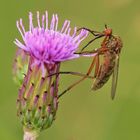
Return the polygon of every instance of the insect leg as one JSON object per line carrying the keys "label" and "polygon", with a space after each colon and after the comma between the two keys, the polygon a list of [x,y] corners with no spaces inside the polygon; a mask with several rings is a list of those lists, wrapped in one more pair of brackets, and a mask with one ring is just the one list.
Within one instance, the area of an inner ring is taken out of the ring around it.
{"label": "insect leg", "polygon": [[49,77],[61,74],[69,74],[78,76],[82,77],[87,76],[87,78],[93,79],[94,77],[93,76],[89,76],[88,74],[88,76],[85,74],[84,74],[77,72],[65,71],[67,72],[63,71],[65,72],[62,71],[60,72],[51,74],[46,77]]}
{"label": "insect leg", "polygon": [[105,35],[100,34],[102,35],[96,37],[87,43],[88,44],[84,46],[81,50],[82,51],[89,45],[94,41],[99,38],[103,37]]}
{"label": "insect leg", "polygon": [[63,95],[68,91],[70,90],[78,84],[87,78],[93,69],[96,61],[96,55],[93,59],[93,60],[87,73],[85,76],[71,85],[58,96],[59,99],[62,95]]}
{"label": "insect leg", "polygon": [[79,31],[83,29],[86,30],[95,36],[98,36],[102,33],[95,31],[93,31],[85,27],[82,27],[77,30],[78,31]]}

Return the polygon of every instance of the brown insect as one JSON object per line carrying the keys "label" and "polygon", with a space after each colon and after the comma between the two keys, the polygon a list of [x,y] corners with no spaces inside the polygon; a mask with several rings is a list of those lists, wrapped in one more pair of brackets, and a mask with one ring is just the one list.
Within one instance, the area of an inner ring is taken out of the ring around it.
{"label": "brown insect", "polygon": [[[87,28],[81,28],[78,30],[84,29],[88,31],[95,36],[94,37],[85,47],[84,46],[81,52],[77,54],[84,55],[93,55],[93,60],[85,76],[84,76],[79,80],[70,86],[58,96],[60,97],[72,88],[85,79],[88,78],[92,71],[94,70],[94,74],[93,83],[92,89],[95,90],[99,89],[104,86],[104,85],[109,79],[112,74],[112,83],[111,94],[111,98],[114,99],[116,91],[118,75],[119,64],[119,60],[121,49],[123,45],[120,37],[118,36],[112,35],[112,29],[108,28],[105,24],[105,30],[102,32],[93,31]],[[90,51],[83,51],[87,46],[97,39],[103,37],[104,37],[104,39],[102,43],[100,48]],[[101,60],[102,58],[102,62]]]}

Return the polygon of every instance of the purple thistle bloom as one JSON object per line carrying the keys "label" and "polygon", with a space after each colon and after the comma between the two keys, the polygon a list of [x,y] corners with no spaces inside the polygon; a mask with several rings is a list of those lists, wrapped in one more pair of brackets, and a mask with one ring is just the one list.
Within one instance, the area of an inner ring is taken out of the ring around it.
{"label": "purple thistle bloom", "polygon": [[87,37],[88,33],[87,31],[83,30],[80,31],[78,35],[76,26],[72,32],[70,26],[70,21],[66,20],[60,30],[58,28],[58,16],[53,14],[50,25],[49,27],[48,20],[48,15],[47,11],[42,17],[40,22],[39,12],[37,12],[37,25],[38,26],[34,27],[33,22],[33,17],[31,12],[29,15],[29,30],[26,32],[21,18],[17,23],[17,27],[23,39],[23,43],[17,39],[13,42],[20,48],[18,48],[14,64],[14,75],[17,82],[19,80],[18,85],[20,86],[19,93],[17,101],[17,113],[24,127],[25,135],[29,131],[36,131],[37,133],[45,129],[50,127],[55,118],[58,107],[58,94],[59,78],[59,74],[52,76],[48,76],[55,73],[59,73],[60,67],[61,62],[80,57],[81,56],[75,53],[82,40],[83,40]]}
{"label": "purple thistle bloom", "polygon": [[61,30],[58,30],[58,18],[57,14],[53,14],[50,25],[50,27],[48,27],[48,15],[47,11],[42,17],[40,22],[39,12],[37,12],[37,22],[38,26],[34,28],[33,21],[33,17],[31,12],[29,15],[29,30],[27,31],[26,32],[22,22],[22,19],[19,20],[21,21],[17,21],[17,27],[21,35],[24,42],[25,43],[21,43],[17,38],[14,43],[20,48],[22,49],[35,59],[34,64],[42,65],[43,63],[52,64],[76,58],[80,57],[79,56],[78,54],[74,54],[78,48],[78,47],[82,40],[83,40],[87,37],[88,33],[87,31],[83,30],[77,35],[77,29],[75,26],[73,34],[72,32],[71,34],[70,21],[66,20],[65,21],[63,25]]}

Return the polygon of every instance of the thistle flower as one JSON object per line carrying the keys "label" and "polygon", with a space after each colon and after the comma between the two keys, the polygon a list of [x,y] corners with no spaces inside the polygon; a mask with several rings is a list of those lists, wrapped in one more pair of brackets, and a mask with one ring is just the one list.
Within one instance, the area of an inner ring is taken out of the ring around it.
{"label": "thistle flower", "polygon": [[17,52],[16,59],[14,67],[14,76],[20,81],[19,83],[20,87],[17,102],[17,113],[23,125],[25,133],[24,139],[27,140],[37,136],[39,132],[45,129],[50,127],[52,123],[55,118],[58,107],[58,94],[59,78],[59,74],[54,75],[56,76],[49,77],[51,74],[59,72],[61,62],[77,58],[80,56],[75,54],[81,41],[85,39],[88,33],[87,31],[83,30],[77,35],[77,28],[75,27],[72,33],[70,26],[70,21],[66,20],[62,27],[60,31],[58,28],[58,16],[54,14],[52,17],[51,22],[49,28],[48,18],[48,14],[47,12],[40,18],[39,12],[37,12],[37,26],[33,26],[33,17],[32,13],[29,13],[29,29],[27,32],[25,29],[21,18],[17,23],[17,27],[22,37],[23,43],[16,38],[14,42],[19,48]]}

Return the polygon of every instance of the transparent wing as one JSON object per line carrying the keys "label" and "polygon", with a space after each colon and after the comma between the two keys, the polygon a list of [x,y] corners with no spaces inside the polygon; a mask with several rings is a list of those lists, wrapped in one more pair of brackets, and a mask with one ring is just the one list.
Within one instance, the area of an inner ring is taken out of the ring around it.
{"label": "transparent wing", "polygon": [[114,71],[113,72],[112,81],[111,94],[112,101],[115,97],[115,96],[117,85],[118,76],[119,64],[119,55],[116,56]]}

